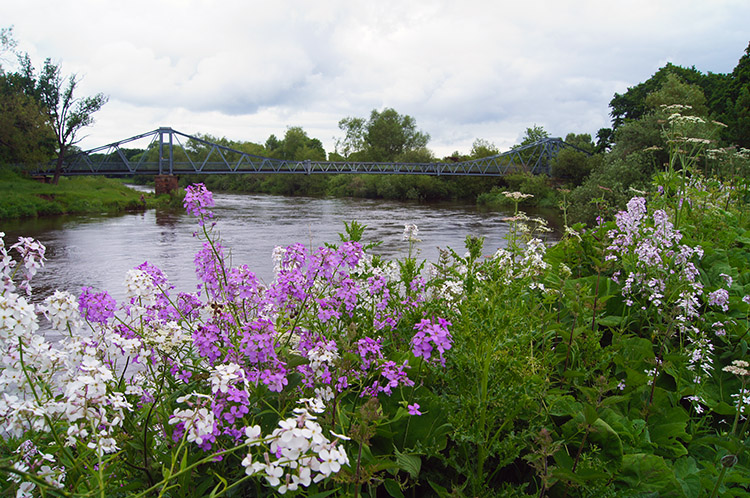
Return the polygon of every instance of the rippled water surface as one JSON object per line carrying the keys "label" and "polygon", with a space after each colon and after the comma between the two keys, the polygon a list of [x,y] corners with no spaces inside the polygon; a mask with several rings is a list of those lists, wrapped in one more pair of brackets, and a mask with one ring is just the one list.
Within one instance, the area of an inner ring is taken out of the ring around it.
{"label": "rippled water surface", "polygon": [[[339,240],[338,233],[344,230],[343,222],[355,220],[368,226],[363,241],[384,241],[374,252],[389,257],[405,256],[409,245],[401,240],[405,223],[415,223],[419,226],[420,256],[430,261],[437,260],[438,248],[452,247],[463,254],[465,237],[470,234],[485,237],[485,254],[490,255],[503,244],[509,226],[501,220],[506,214],[481,212],[471,205],[429,205],[376,200],[301,198],[246,194],[215,194],[216,231],[222,236],[224,246],[230,248],[233,265],[246,264],[264,281],[269,282],[273,277],[271,255],[274,246],[299,242],[314,247]],[[124,295],[123,283],[126,272],[146,260],[162,269],[179,291],[194,291],[196,282],[192,257],[202,244],[193,234],[198,228],[195,218],[181,212],[150,210],[142,213],[107,216],[64,217],[2,223],[0,230],[6,232],[5,243],[9,246],[19,235],[35,237],[46,245],[48,262],[35,279],[36,302],[42,299],[56,289],[67,290],[77,295],[83,285],[110,292],[119,301]]]}

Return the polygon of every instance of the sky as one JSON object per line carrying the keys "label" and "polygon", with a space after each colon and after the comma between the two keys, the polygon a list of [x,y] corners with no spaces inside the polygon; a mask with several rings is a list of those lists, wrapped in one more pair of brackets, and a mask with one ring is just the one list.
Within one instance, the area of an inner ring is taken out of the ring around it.
{"label": "sky", "polygon": [[0,27],[13,27],[20,52],[27,52],[38,69],[47,57],[60,64],[64,75],[76,74],[80,79],[77,96],[105,93],[110,101],[94,115],[95,123],[81,132],[79,146],[87,150],[166,126],[187,134],[201,134],[263,144],[272,133],[281,139],[288,127],[300,126],[330,152],[344,134],[337,125],[343,117],[368,117],[373,109],[392,108],[415,119],[419,129],[431,136],[428,146],[438,157],[469,152],[475,139],[487,140],[503,151],[520,142],[527,128],[540,125],[552,136],[595,132],[611,125],[608,104],[612,97],[645,80],[668,62],[712,73],[731,73],[750,41],[750,0],[555,0],[450,0],[275,0],[0,0]]}

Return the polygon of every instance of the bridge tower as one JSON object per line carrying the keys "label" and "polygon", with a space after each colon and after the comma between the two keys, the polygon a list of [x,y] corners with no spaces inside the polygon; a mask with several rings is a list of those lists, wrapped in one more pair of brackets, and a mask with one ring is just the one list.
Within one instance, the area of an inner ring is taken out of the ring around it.
{"label": "bridge tower", "polygon": [[[159,172],[155,179],[155,192],[157,195],[170,192],[178,188],[178,177],[174,175],[174,161],[173,138],[173,130],[169,127],[162,127],[158,129],[159,139],[159,165],[158,163]],[[167,155],[165,158],[165,135],[168,135],[168,148]]]}

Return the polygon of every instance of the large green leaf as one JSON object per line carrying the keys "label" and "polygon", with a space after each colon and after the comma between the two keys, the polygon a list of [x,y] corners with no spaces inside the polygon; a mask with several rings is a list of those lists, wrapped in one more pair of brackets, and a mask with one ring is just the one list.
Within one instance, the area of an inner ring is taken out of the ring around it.
{"label": "large green leaf", "polygon": [[641,493],[648,492],[662,492],[675,488],[674,474],[662,457],[655,455],[639,453],[641,454],[628,454],[623,456],[623,461],[621,469],[616,479],[616,482],[623,484],[628,488]]}
{"label": "large green leaf", "polygon": [[689,417],[686,411],[680,407],[674,407],[664,412],[652,415],[648,420],[648,424],[651,440],[657,445],[656,449],[656,453],[670,458],[677,458],[687,454],[687,450],[681,441],[689,441],[690,437],[685,430]]}

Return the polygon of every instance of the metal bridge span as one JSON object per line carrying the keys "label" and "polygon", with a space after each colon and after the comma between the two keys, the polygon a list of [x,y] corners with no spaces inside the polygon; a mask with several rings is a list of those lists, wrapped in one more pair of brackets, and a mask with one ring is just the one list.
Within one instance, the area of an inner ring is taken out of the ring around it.
{"label": "metal bridge span", "polygon": [[[535,174],[549,174],[551,161],[564,147],[576,148],[559,138],[547,138],[494,156],[461,162],[403,163],[382,163],[378,162],[289,160],[277,159],[253,155],[186,134],[167,127],[163,127],[156,130],[66,157],[63,163],[62,175],[101,175],[120,176],[143,175],[220,174],[333,174],[414,174],[438,176],[500,176],[523,171]],[[143,154],[129,159],[126,155],[126,145],[151,137],[151,141]],[[42,167],[34,172],[38,175],[54,174],[54,163]]]}

